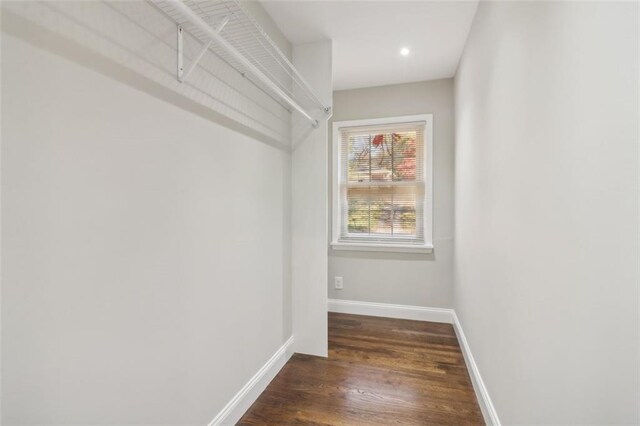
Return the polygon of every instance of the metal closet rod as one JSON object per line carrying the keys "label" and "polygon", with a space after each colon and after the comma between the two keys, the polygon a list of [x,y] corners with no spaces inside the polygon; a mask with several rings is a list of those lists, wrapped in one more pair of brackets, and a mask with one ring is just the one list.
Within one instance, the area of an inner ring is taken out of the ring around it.
{"label": "metal closet rod", "polygon": [[[313,127],[318,127],[318,121],[314,118],[301,106],[274,83],[271,79],[266,76],[254,65],[219,34],[188,6],[181,0],[170,0],[170,2],[180,13],[209,37],[217,43],[241,64],[244,69],[252,74],[303,116],[310,121]],[[323,105],[323,110],[327,110]]]}

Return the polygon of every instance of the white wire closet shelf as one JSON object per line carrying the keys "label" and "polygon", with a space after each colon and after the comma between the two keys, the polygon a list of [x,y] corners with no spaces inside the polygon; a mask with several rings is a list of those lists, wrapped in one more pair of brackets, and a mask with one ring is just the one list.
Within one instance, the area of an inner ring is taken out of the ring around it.
{"label": "white wire closet shelf", "polygon": [[[208,51],[212,51],[263,90],[285,103],[287,107],[296,110],[316,128],[319,122],[312,116],[312,111],[320,110],[327,114],[331,109],[322,103],[305,80],[283,53],[238,0],[153,0],[153,3],[177,24],[178,38],[178,57],[177,76],[180,81],[185,81],[201,59]],[[182,54],[182,37],[185,30],[202,43],[202,50],[195,58],[183,61]]]}

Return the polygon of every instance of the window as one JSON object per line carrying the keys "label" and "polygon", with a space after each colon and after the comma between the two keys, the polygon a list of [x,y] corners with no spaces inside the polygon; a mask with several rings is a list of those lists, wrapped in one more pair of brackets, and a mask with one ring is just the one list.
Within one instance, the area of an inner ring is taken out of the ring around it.
{"label": "window", "polygon": [[333,249],[430,252],[432,248],[432,188],[431,181],[432,157],[431,153],[432,127],[432,114],[383,119],[336,122],[333,126],[333,238],[332,245]]}

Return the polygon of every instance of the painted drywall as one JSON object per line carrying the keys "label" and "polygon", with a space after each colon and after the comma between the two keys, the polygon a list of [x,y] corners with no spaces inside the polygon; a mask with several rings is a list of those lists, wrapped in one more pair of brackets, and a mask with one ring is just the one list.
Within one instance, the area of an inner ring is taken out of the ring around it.
{"label": "painted drywall", "polygon": [[456,78],[455,93],[456,110],[455,309],[502,424],[639,424],[638,281],[638,3],[606,2],[481,2]]}
{"label": "painted drywall", "polygon": [[[29,8],[20,15],[2,10],[2,230],[2,291],[2,424],[207,424],[292,334],[287,277],[290,273],[290,183],[291,155],[288,149],[217,123],[218,116],[199,109],[125,69],[88,49],[89,41],[80,46],[51,31],[55,21],[47,28],[25,21]],[[26,7],[78,6],[70,3]],[[117,7],[149,6],[145,1]],[[123,32],[130,21],[123,18]]]}
{"label": "painted drywall", "polygon": [[[334,92],[334,108],[333,121],[388,117],[432,113],[434,122],[433,141],[434,168],[433,172],[434,192],[434,252],[430,254],[388,253],[329,250],[328,296],[332,299],[337,299],[446,308],[452,307],[453,205],[454,152],[453,79],[432,81]],[[334,276],[341,276],[344,280],[344,290],[334,290]]]}
{"label": "painted drywall", "polygon": [[[296,113],[292,121],[292,276],[293,324],[296,352],[326,357],[328,352],[327,296],[326,287],[328,263],[326,247],[328,212],[327,152],[328,138],[327,122],[329,115],[319,107],[312,111],[318,122],[318,127],[314,129],[306,119]],[[331,107],[332,97],[332,45],[330,41],[322,41],[315,43],[293,45],[293,63],[305,78],[324,106]]]}

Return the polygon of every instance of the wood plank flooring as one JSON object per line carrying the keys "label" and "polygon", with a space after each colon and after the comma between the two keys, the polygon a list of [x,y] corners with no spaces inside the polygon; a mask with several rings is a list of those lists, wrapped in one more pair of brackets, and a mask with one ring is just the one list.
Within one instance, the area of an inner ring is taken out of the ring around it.
{"label": "wood plank flooring", "polygon": [[237,424],[245,425],[484,425],[482,417],[453,327],[447,324],[329,313],[329,358],[295,354]]}

